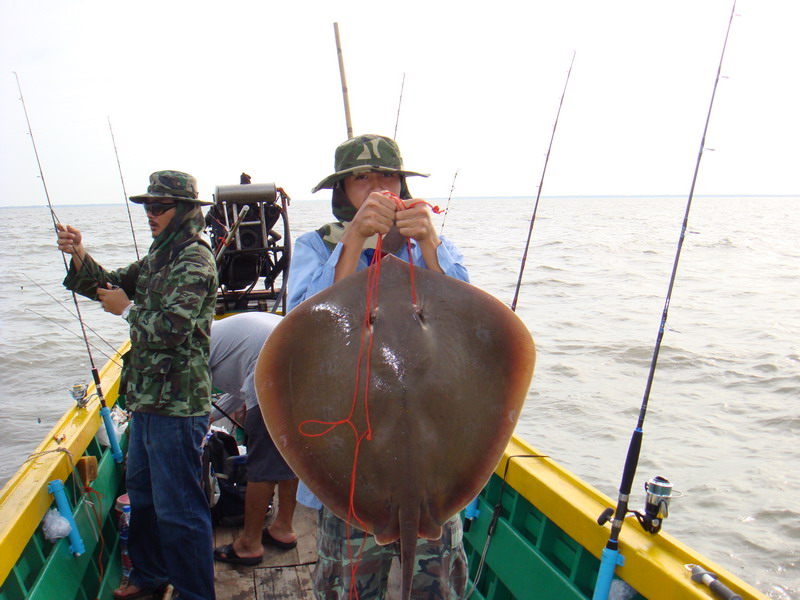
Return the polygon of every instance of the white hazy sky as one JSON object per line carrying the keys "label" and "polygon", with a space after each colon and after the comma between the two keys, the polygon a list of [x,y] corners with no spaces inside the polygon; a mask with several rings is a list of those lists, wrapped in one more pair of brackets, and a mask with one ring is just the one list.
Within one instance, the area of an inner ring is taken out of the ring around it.
{"label": "white hazy sky", "polygon": [[[209,1],[0,0],[0,207],[46,203],[13,72],[19,77],[52,204],[122,202],[123,194],[108,122],[110,117],[128,195],[144,192],[151,171],[172,168],[196,175],[203,196],[210,198],[216,185],[238,183],[239,172],[248,171],[256,182],[275,182],[296,199],[309,198],[312,185],[332,171],[334,149],[347,136],[332,23],[339,23],[355,133],[394,134],[401,84],[405,78],[397,136],[408,168],[433,174],[430,179],[411,183],[415,196],[447,198],[457,169],[454,196],[535,195],[572,53],[577,52],[543,188],[544,195],[688,195],[732,3],[727,0],[624,0],[424,1],[382,2],[310,1]],[[800,194],[800,86],[798,80],[800,3],[795,0],[739,0],[706,142],[696,194]]]}

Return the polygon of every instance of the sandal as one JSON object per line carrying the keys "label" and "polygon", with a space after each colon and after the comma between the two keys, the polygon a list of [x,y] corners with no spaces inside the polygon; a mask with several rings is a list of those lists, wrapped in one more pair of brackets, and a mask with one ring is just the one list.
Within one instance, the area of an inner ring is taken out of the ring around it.
{"label": "sandal", "polygon": [[140,588],[139,591],[128,594],[124,594],[118,593],[122,590],[125,590],[131,587],[139,587],[129,582],[125,582],[124,586],[121,586],[113,592],[113,597],[117,600],[142,600],[155,598],[157,594],[162,595],[166,588],[166,585],[162,585],[156,588]]}
{"label": "sandal", "polygon": [[238,555],[235,550],[232,543],[217,547],[214,550],[214,560],[222,562],[247,566],[254,566],[260,564],[263,560],[263,556],[253,557],[243,557]]}
{"label": "sandal", "polygon": [[271,536],[267,527],[262,532],[262,536],[261,540],[263,545],[270,545],[282,550],[289,550],[295,548],[297,545],[297,541],[296,539],[290,542],[286,542],[280,541]]}

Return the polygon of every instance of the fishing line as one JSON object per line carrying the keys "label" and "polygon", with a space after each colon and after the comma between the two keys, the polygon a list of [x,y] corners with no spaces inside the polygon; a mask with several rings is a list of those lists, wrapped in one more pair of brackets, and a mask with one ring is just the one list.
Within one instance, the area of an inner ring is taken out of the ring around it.
{"label": "fishing line", "polygon": [[107,117],[108,123],[113,145],[122,187],[124,202],[128,216],[137,259],[137,261],[140,260],[140,256],[134,227],[129,203],[128,200],[128,196],[125,185],[117,148],[111,124],[110,117]]}
{"label": "fishing line", "polygon": [[[55,324],[76,337],[82,340],[81,336],[72,331],[59,322],[30,308],[25,308],[24,310],[32,313]],[[109,360],[114,362],[117,366],[121,367],[122,365],[114,360],[112,356],[110,356],[93,344],[89,345]],[[106,343],[116,352],[116,349],[107,342]]]}
{"label": "fishing line", "polygon": [[[114,459],[116,463],[123,463],[123,456],[116,435],[116,431],[110,416],[110,410],[106,404],[102,389],[98,370],[94,362],[86,329],[80,310],[77,295],[73,290],[71,292],[91,367],[91,372],[96,388],[97,395],[101,406],[100,413],[107,429]],[[27,125],[36,158],[38,168],[43,185],[55,232],[58,234],[58,226],[60,222],[53,209],[31,127],[26,105],[17,73],[14,72]],[[65,269],[69,274],[69,268],[65,256],[61,253]],[[85,269],[87,264],[84,258],[80,257]]]}
{"label": "fishing line", "polygon": [[[42,291],[58,304],[75,319],[78,319],[78,316],[70,311],[64,304],[28,275],[23,273],[28,279]],[[104,339],[101,335],[88,325],[85,326],[113,351],[116,352],[116,348],[111,343]],[[48,319],[62,327],[59,323],[31,309],[27,308],[26,309],[41,317]],[[76,334],[68,329],[66,329],[78,337]],[[107,358],[111,359],[108,355],[104,354]],[[94,348],[97,349],[97,347],[93,345]],[[99,349],[98,351],[102,353]]]}
{"label": "fishing line", "polygon": [[720,78],[723,61],[736,6],[734,0],[723,44],[703,132],[682,224],[668,287],[643,398],[636,427],[631,436],[620,485],[616,510],[609,509],[597,520],[602,526],[610,517],[610,513],[614,512],[609,539],[602,553],[600,569],[594,593],[593,600],[606,600],[608,596],[616,565],[620,564],[619,543],[619,534],[628,511],[628,501],[640,454],[643,435],[642,429],[645,418],[659,353],[666,325],[668,311],[688,222],[688,218],[698,175],[700,164],[705,148],[705,142],[717,88]]}
{"label": "fishing line", "polygon": [[555,121],[553,126],[550,140],[543,168],[532,215],[525,248],[522,258],[519,275],[513,300],[511,304],[511,310],[515,312],[518,299],[529,248],[544,180],[558,123],[559,118],[571,72],[574,62],[576,52],[574,50],[559,104]]}
{"label": "fishing line", "polygon": [[446,217],[449,211],[450,203],[454,189],[456,179],[458,172],[458,168],[455,172],[451,186],[450,194],[449,194],[446,206],[444,212],[442,222],[439,235],[441,236],[443,233]]}

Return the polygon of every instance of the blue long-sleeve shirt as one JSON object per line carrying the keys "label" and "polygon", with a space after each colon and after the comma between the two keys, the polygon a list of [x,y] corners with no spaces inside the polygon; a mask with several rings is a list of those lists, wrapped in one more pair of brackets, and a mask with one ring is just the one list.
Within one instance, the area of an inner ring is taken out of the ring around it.
{"label": "blue long-sleeve shirt", "polygon": [[[287,309],[290,311],[304,300],[333,285],[336,265],[342,252],[342,243],[337,244],[332,251],[315,230],[297,238],[293,250],[288,287]],[[463,264],[463,256],[459,249],[446,238],[442,236],[441,243],[437,248],[437,257],[444,274],[469,283],[468,271]],[[423,258],[421,249],[415,240],[411,240],[411,256],[416,267],[427,268]],[[369,266],[371,251],[363,250],[359,259],[357,270],[365,269]],[[409,260],[408,246],[404,243],[401,248],[395,255],[405,261]]]}

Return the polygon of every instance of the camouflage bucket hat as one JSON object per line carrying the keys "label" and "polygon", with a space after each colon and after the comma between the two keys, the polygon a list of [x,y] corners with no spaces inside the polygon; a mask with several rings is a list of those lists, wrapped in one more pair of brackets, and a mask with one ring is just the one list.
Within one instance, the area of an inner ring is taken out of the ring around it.
{"label": "camouflage bucket hat", "polygon": [[198,199],[198,188],[196,178],[189,174],[183,172],[171,170],[155,171],[150,176],[150,183],[147,189],[147,193],[129,197],[129,200],[135,203],[142,203],[149,199],[159,199],[170,198],[180,201],[184,201],[202,205],[210,205],[214,202]]}
{"label": "camouflage bucket hat", "polygon": [[383,136],[368,134],[349,139],[337,147],[335,154],[335,172],[324,179],[312,189],[312,193],[324,188],[333,188],[337,182],[347,176],[358,172],[375,170],[393,172],[406,176],[417,176],[428,177],[427,174],[404,170],[403,163],[399,148],[396,142],[390,138]]}

